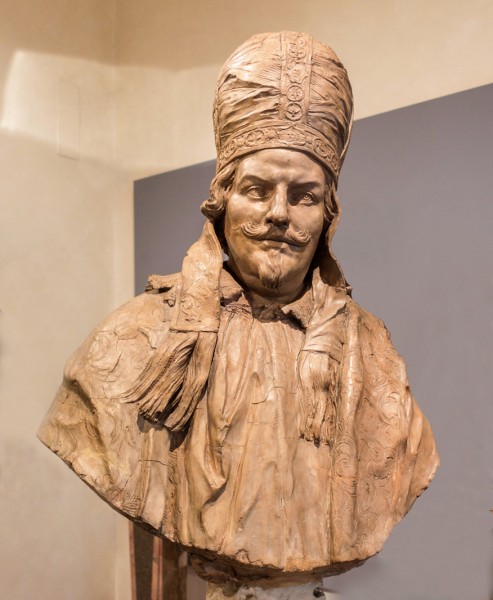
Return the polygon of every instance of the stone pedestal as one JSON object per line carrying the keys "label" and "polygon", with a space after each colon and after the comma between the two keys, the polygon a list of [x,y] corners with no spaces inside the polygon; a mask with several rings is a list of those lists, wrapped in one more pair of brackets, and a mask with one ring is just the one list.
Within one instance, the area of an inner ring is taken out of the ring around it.
{"label": "stone pedestal", "polygon": [[280,587],[244,586],[238,587],[231,584],[224,585],[208,584],[207,591],[206,600],[314,600],[319,597],[323,600],[327,597],[332,597],[332,593],[328,596],[323,590],[323,584],[321,580],[299,585]]}

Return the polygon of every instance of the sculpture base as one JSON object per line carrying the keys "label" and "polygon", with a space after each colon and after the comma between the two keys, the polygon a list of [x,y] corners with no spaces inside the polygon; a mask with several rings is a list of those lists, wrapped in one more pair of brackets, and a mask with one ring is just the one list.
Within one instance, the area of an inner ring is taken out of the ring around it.
{"label": "sculpture base", "polygon": [[316,580],[309,583],[280,587],[242,586],[238,587],[233,584],[220,584],[208,583],[206,600],[314,600],[317,598],[325,599],[326,595],[322,590],[323,584],[321,580]]}

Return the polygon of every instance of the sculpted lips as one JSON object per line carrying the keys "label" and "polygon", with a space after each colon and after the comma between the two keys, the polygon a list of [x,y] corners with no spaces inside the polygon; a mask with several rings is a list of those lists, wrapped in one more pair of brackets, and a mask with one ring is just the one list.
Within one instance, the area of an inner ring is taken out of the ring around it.
{"label": "sculpted lips", "polygon": [[284,231],[278,227],[272,224],[255,224],[250,222],[242,225],[241,229],[244,235],[249,238],[261,241],[268,241],[283,242],[300,247],[306,246],[311,240],[311,235],[306,231],[294,228],[290,228]]}

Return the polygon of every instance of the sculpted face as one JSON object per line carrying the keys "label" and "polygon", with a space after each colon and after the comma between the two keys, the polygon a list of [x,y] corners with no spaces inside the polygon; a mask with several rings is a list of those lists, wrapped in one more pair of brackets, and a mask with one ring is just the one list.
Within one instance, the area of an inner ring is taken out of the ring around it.
{"label": "sculpted face", "polygon": [[263,296],[288,301],[299,293],[316,249],[324,224],[324,204],[326,176],[322,167],[303,152],[285,149],[266,149],[247,156],[239,164],[227,201],[225,219],[225,234],[229,257],[228,264],[232,271],[253,291]]}

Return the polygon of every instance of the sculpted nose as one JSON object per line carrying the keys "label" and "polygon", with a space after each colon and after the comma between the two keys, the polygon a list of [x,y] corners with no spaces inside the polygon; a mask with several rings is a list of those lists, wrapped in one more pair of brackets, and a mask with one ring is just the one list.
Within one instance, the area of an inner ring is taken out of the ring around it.
{"label": "sculpted nose", "polygon": [[282,190],[277,190],[271,200],[268,212],[265,217],[266,222],[282,228],[287,228],[289,224],[288,201],[286,192]]}

